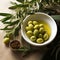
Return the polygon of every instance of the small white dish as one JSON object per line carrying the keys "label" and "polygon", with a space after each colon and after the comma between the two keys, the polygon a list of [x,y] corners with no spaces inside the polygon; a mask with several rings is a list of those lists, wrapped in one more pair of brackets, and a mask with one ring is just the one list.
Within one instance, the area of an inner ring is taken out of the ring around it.
{"label": "small white dish", "polygon": [[[32,45],[37,46],[43,46],[48,44],[52,42],[54,39],[57,33],[57,25],[53,18],[50,16],[44,13],[38,12],[38,13],[31,15],[29,15],[23,20],[23,24],[21,26],[21,33],[26,42],[27,42]],[[26,26],[28,21],[30,20],[39,20],[37,21],[42,20],[46,22],[46,23],[50,25],[51,30],[51,34],[49,38],[46,42],[40,44],[32,42],[28,37],[26,34],[25,29]]]}

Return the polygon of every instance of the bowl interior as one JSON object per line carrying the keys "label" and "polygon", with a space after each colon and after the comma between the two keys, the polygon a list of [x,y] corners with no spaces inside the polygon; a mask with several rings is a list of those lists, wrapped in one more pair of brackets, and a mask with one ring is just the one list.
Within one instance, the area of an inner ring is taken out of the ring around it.
{"label": "bowl interior", "polygon": [[[38,14],[30,15],[25,18],[22,25],[21,26],[21,33],[23,37],[25,40],[26,41],[31,44],[36,46],[40,46],[45,45],[49,43],[55,38],[57,31],[57,26],[54,20],[53,19],[53,18],[48,15],[44,13],[40,13]],[[27,22],[30,20],[35,20],[39,21],[43,20],[44,21],[48,24],[49,24],[49,25],[51,29],[51,34],[49,38],[50,39],[45,42],[41,44],[35,43],[30,40],[26,34],[25,29],[25,28],[27,24]]]}

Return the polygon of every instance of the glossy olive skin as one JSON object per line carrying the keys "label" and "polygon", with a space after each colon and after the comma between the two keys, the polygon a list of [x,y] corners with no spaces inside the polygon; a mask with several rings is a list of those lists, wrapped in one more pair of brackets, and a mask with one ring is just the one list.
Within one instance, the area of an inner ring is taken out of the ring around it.
{"label": "glossy olive skin", "polygon": [[36,37],[35,36],[32,36],[30,37],[31,41],[34,41],[32,42],[36,41]]}
{"label": "glossy olive skin", "polygon": [[39,23],[37,21],[33,21],[33,25],[35,25]]}
{"label": "glossy olive skin", "polygon": [[27,25],[25,29],[27,30],[25,31],[31,30]]}
{"label": "glossy olive skin", "polygon": [[6,44],[8,44],[10,41],[11,40],[7,37],[3,39],[3,42]]}
{"label": "glossy olive skin", "polygon": [[29,37],[32,36],[32,31],[27,31],[27,34]]}
{"label": "glossy olive skin", "polygon": [[39,25],[38,24],[34,26],[34,29],[39,29]]}
{"label": "glossy olive skin", "polygon": [[38,38],[36,42],[39,43],[43,43],[43,39],[42,38]]}
{"label": "glossy olive skin", "polygon": [[43,37],[45,41],[48,40],[49,36],[46,32],[43,36]]}
{"label": "glossy olive skin", "polygon": [[28,25],[34,23],[32,21],[28,21]]}
{"label": "glossy olive skin", "polygon": [[39,27],[44,27],[44,24],[39,24]]}
{"label": "glossy olive skin", "polygon": [[42,26],[39,30],[40,33],[43,33],[44,32],[44,28]]}
{"label": "glossy olive skin", "polygon": [[38,36],[39,32],[38,29],[35,29],[33,33],[35,35],[33,36]]}

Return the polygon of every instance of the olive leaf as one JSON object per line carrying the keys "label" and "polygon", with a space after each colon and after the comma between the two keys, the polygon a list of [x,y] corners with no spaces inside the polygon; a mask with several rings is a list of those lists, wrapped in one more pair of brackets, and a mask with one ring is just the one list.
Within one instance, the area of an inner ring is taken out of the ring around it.
{"label": "olive leaf", "polygon": [[18,24],[19,20],[17,20],[12,22],[8,25],[11,26]]}
{"label": "olive leaf", "polygon": [[19,5],[15,5],[8,8],[11,9],[13,9],[11,10],[21,7],[25,7],[23,8],[28,7],[28,4],[17,4]]}
{"label": "olive leaf", "polygon": [[14,28],[3,27],[5,28],[0,29],[1,30],[6,30],[4,31],[8,30],[12,30]]}
{"label": "olive leaf", "polygon": [[7,16],[4,18],[0,20],[0,21],[4,22],[12,18],[12,16],[10,15],[8,16]]}
{"label": "olive leaf", "polygon": [[8,13],[0,13],[0,16],[12,16],[12,14]]}
{"label": "olive leaf", "polygon": [[24,3],[24,0],[15,0],[22,3]]}
{"label": "olive leaf", "polygon": [[12,26],[16,24],[18,24],[19,20],[17,20],[12,22],[11,21],[7,22],[6,21],[2,23],[7,24],[9,25],[7,26]]}
{"label": "olive leaf", "polygon": [[10,20],[9,22],[7,22],[6,21],[2,23],[7,24],[11,24]]}
{"label": "olive leaf", "polygon": [[13,10],[19,7],[19,5],[17,5],[13,6],[10,7],[8,8]]}

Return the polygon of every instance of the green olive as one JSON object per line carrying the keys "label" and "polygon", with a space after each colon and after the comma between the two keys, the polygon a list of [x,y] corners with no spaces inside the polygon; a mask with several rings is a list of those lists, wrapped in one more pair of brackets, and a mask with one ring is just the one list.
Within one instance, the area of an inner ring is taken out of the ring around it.
{"label": "green olive", "polygon": [[35,20],[31,21],[32,20],[28,21],[27,25],[25,29],[26,29],[26,33],[30,40],[37,43],[42,43],[47,40],[48,40],[49,36],[47,32],[44,27],[45,25],[44,24],[37,22],[39,21],[33,21]]}
{"label": "green olive", "polygon": [[33,36],[38,36],[39,32],[38,29],[35,29],[33,33],[35,35]]}
{"label": "green olive", "polygon": [[39,43],[43,43],[44,42],[42,38],[38,38],[36,42]]}
{"label": "green olive", "polygon": [[39,29],[39,25],[35,25],[34,28],[35,29]]}
{"label": "green olive", "polygon": [[27,25],[32,29],[33,29],[33,25],[31,24]]}
{"label": "green olive", "polygon": [[28,25],[34,23],[32,21],[28,21]]}
{"label": "green olive", "polygon": [[34,41],[32,42],[36,41],[36,37],[35,36],[32,36],[30,37],[31,41]]}
{"label": "green olive", "polygon": [[32,36],[33,32],[32,34],[32,31],[27,31],[27,33],[26,33],[28,37]]}
{"label": "green olive", "polygon": [[46,32],[43,36],[43,37],[45,41],[48,40],[49,36]]}
{"label": "green olive", "polygon": [[26,27],[26,31],[31,30],[27,25]]}
{"label": "green olive", "polygon": [[39,24],[39,27],[44,27],[44,25],[43,24]]}
{"label": "green olive", "polygon": [[31,30],[33,30],[33,25],[31,24],[28,25],[30,26],[26,26],[26,31]]}
{"label": "green olive", "polygon": [[44,29],[42,26],[39,30],[39,32],[43,34],[45,30]]}
{"label": "green olive", "polygon": [[33,25],[35,25],[39,23],[37,21],[33,21]]}
{"label": "green olive", "polygon": [[6,44],[8,44],[10,40],[7,36],[6,38],[3,39],[3,42]]}
{"label": "green olive", "polygon": [[41,34],[40,33],[38,37],[41,38],[42,38],[43,35]]}

